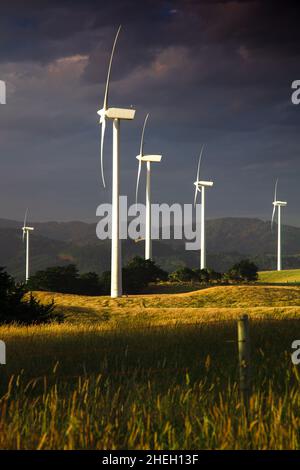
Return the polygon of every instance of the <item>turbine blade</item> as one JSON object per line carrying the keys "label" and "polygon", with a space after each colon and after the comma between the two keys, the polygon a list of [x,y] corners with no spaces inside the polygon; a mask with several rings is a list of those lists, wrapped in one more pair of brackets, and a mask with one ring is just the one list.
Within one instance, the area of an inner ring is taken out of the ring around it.
{"label": "turbine blade", "polygon": [[104,143],[104,138],[106,126],[106,119],[104,115],[102,116],[101,129],[101,172],[102,180],[104,188],[106,187],[104,175],[103,157]]}
{"label": "turbine blade", "polygon": [[202,157],[204,146],[204,144],[201,149],[201,151],[199,157],[197,171],[197,177],[196,181],[199,181],[200,174],[200,170]]}
{"label": "turbine blade", "polygon": [[274,219],[276,210],[276,206],[274,204],[273,209],[272,215],[271,226],[271,230],[273,230]]}
{"label": "turbine blade", "polygon": [[120,25],[117,31],[114,41],[112,49],[109,63],[105,89],[104,100],[103,108],[106,112],[107,106],[108,97],[110,80],[111,69],[114,53],[116,45],[121,28],[121,25]]}
{"label": "turbine blade", "polygon": [[142,164],[141,160],[139,160],[138,173],[137,177],[136,190],[136,211],[137,209],[137,203],[138,195],[139,183],[141,171],[141,164]]}
{"label": "turbine blade", "polygon": [[25,236],[25,230],[23,229],[22,241],[24,242]]}
{"label": "turbine blade", "polygon": [[278,179],[277,177],[275,185],[274,198],[274,202],[277,201],[277,189],[278,183]]}
{"label": "turbine blade", "polygon": [[28,212],[28,208],[26,208],[25,215],[24,216],[24,220],[23,227],[26,227]]}
{"label": "turbine blade", "polygon": [[103,161],[104,141],[105,132],[106,126],[106,120],[105,113],[107,109],[108,95],[109,91],[110,77],[113,58],[116,45],[119,34],[121,29],[121,25],[120,25],[117,31],[114,41],[110,57],[107,75],[105,90],[104,97],[104,101],[101,118],[100,120],[102,128],[101,129],[101,172],[104,189],[106,187],[104,175]]}
{"label": "turbine blade", "polygon": [[149,117],[149,113],[148,113],[145,118],[142,131],[140,147],[140,155],[142,158],[143,154],[144,137],[144,135],[145,129],[147,121]]}
{"label": "turbine blade", "polygon": [[[197,171],[196,182],[200,181],[199,180],[200,175],[200,171],[202,156],[204,148],[204,144],[201,149],[201,150],[198,161]],[[200,190],[196,184],[195,186],[194,204],[194,208],[196,205],[198,193]]]}
{"label": "turbine blade", "polygon": [[198,188],[195,184],[195,188],[194,201],[194,208],[196,205],[198,192]]}
{"label": "turbine blade", "polygon": [[[271,223],[271,230],[273,230],[274,219],[276,210],[276,206],[274,204],[273,207]],[[277,177],[275,184],[274,197],[274,201],[272,202],[276,202],[277,200],[277,189],[278,183],[278,179]]]}

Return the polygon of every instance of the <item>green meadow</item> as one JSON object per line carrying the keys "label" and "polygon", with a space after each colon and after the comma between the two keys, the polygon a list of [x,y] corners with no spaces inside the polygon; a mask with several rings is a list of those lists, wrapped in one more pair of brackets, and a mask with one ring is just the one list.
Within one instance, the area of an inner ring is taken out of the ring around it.
{"label": "green meadow", "polygon": [[293,270],[271,271],[263,271],[259,273],[259,281],[267,283],[299,283],[300,285],[300,269],[295,269]]}

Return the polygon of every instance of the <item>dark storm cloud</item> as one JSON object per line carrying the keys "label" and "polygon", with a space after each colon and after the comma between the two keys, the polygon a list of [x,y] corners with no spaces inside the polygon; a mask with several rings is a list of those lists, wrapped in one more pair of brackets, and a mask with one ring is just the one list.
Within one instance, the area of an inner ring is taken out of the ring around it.
{"label": "dark storm cloud", "polygon": [[[4,189],[9,198],[6,215],[18,216],[21,194],[35,209],[37,218],[92,218],[97,203],[110,198],[110,193],[101,190],[97,173],[99,169],[99,133],[96,110],[101,104],[109,54],[117,26],[121,23],[123,27],[113,65],[110,104],[133,105],[137,108],[137,119],[130,125],[125,124],[122,137],[123,159],[123,191],[131,195],[136,169],[134,156],[137,151],[142,121],[146,111],[151,113],[146,139],[147,148],[163,153],[165,157],[159,171],[155,170],[157,200],[187,202],[191,201],[191,182],[194,177],[195,162],[202,141],[206,143],[204,170],[208,176],[213,175],[217,183],[209,198],[210,215],[252,215],[267,216],[274,178],[280,173],[283,180],[280,186],[292,200],[289,206],[292,222],[296,222],[296,183],[289,184],[300,171],[298,151],[300,140],[298,136],[300,110],[290,103],[291,82],[300,77],[300,29],[298,25],[299,7],[295,2],[191,0],[182,1],[128,0],[98,1],[40,0],[0,2],[0,79],[6,79],[8,87],[8,105],[0,110],[0,145],[4,171]],[[110,132],[107,133],[105,168],[110,169]],[[258,186],[258,195],[248,200],[254,184]],[[36,191],[43,200],[43,205],[36,202]],[[12,181],[18,181],[18,189],[12,191]]]}

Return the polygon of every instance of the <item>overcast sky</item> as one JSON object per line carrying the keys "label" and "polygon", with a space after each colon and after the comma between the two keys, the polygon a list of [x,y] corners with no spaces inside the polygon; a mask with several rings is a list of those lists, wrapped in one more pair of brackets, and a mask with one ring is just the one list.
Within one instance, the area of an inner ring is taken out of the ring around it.
{"label": "overcast sky", "polygon": [[[279,176],[279,198],[289,202],[284,214],[284,222],[300,226],[300,158],[300,107],[291,103],[291,83],[300,77],[300,7],[294,2],[202,0],[171,1],[137,0],[84,1],[56,0],[2,0],[0,6],[0,79],[7,82],[7,105],[0,105],[1,206],[0,217],[22,219],[26,206],[30,209],[30,220],[73,220],[94,221],[97,204],[111,201],[111,123],[108,123],[105,147],[105,169],[107,188],[102,187],[100,168],[100,129],[96,112],[102,107],[104,87],[110,50],[118,25],[122,25],[113,65],[109,102],[111,106],[132,106],[137,110],[135,120],[121,125],[121,191],[133,203],[137,171],[137,156],[142,125],[146,112],[150,113],[145,139],[145,152],[163,154],[162,163],[153,167],[153,202],[192,202],[200,146],[205,145],[201,178],[214,180],[215,186],[207,192],[207,214],[209,218],[228,216],[270,218],[275,180]],[[140,203],[144,198],[144,177],[140,187]]]}

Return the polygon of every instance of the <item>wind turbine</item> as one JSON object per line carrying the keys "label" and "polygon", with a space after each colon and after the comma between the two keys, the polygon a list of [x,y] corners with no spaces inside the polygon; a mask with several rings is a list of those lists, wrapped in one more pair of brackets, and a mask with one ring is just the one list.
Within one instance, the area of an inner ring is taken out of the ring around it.
{"label": "wind turbine", "polygon": [[140,151],[139,155],[136,157],[139,161],[137,180],[136,189],[136,206],[137,204],[138,192],[141,170],[142,162],[146,162],[147,173],[146,174],[146,216],[145,239],[145,259],[152,259],[152,251],[151,228],[151,163],[156,162],[160,162],[162,158],[162,155],[144,154],[144,134],[147,121],[149,117],[149,112],[145,118],[141,136]]}
{"label": "wind turbine", "polygon": [[201,244],[200,269],[206,269],[206,245],[205,222],[205,189],[208,187],[212,187],[214,183],[212,181],[208,181],[200,180],[200,170],[202,157],[204,146],[202,146],[198,162],[197,173],[196,181],[194,183],[195,187],[194,208],[196,205],[198,193],[201,192]]}
{"label": "wind turbine", "polygon": [[275,217],[276,207],[278,208],[278,233],[277,252],[277,271],[281,271],[282,267],[281,243],[281,207],[287,206],[287,202],[277,200],[277,194],[278,180],[277,178],[275,185],[273,208],[271,224],[271,229],[273,229],[274,217]]}
{"label": "wind turbine", "polygon": [[105,188],[105,183],[103,165],[103,160],[104,138],[106,126],[106,120],[109,119],[113,120],[113,135],[112,180],[112,228],[111,251],[111,297],[115,298],[122,295],[122,274],[121,249],[119,233],[119,179],[120,127],[120,122],[122,119],[127,120],[133,120],[135,115],[135,110],[131,109],[113,108],[108,108],[108,98],[110,81],[110,77],[112,62],[117,41],[121,29],[121,25],[117,31],[114,41],[109,62],[104,97],[103,108],[96,113],[100,116],[101,132],[101,171],[103,184]]}
{"label": "wind turbine", "polygon": [[35,228],[26,225],[28,213],[28,209],[26,209],[23,226],[22,228],[23,234],[23,243],[25,240],[25,236],[26,238],[26,267],[25,271],[26,273],[25,278],[27,284],[28,281],[30,276],[29,261],[29,239],[30,231],[33,231],[34,229]]}

